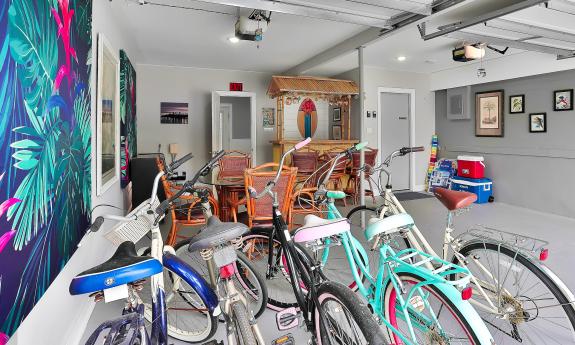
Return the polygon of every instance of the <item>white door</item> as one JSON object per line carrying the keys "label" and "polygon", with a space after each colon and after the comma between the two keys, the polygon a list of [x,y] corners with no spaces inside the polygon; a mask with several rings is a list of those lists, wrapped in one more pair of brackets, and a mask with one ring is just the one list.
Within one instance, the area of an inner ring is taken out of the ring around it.
{"label": "white door", "polygon": [[215,90],[212,94],[212,152],[216,152],[222,149],[222,145],[221,126],[221,122],[220,97],[219,93]]}
{"label": "white door", "polygon": [[[398,149],[410,146],[410,93],[400,93],[382,92],[380,95],[380,106],[381,126],[380,133],[381,137],[380,142],[381,159],[385,159],[389,154]],[[408,190],[410,187],[410,158],[408,155],[395,158],[392,165],[392,184],[394,190]]]}
{"label": "white door", "polygon": [[231,104],[222,103],[220,106],[220,127],[221,147],[222,149],[228,151],[232,150],[232,146],[231,142],[232,136],[232,122],[231,124],[233,113],[233,108]]}

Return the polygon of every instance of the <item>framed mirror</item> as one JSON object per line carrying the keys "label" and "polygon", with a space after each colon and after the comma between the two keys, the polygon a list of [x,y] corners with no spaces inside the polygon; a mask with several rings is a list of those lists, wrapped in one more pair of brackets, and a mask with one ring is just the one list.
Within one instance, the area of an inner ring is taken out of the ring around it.
{"label": "framed mirror", "polygon": [[102,34],[98,34],[97,59],[97,119],[96,123],[97,137],[96,153],[97,159],[97,196],[101,195],[115,183],[119,181],[120,171],[120,157],[119,153],[120,141],[119,124],[120,126],[119,84],[120,64],[118,51],[112,48],[110,44]]}

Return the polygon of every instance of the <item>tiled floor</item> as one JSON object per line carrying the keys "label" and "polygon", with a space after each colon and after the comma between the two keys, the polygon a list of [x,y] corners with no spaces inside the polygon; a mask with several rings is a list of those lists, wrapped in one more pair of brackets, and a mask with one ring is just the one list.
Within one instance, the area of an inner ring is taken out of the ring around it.
{"label": "tiled floor", "polygon": [[[569,287],[575,290],[575,276],[572,269],[575,255],[572,250],[575,246],[575,219],[567,218],[525,209],[499,203],[474,206],[470,211],[455,218],[456,233],[461,232],[476,224],[480,224],[508,231],[545,239],[550,242],[549,246],[550,256],[546,263],[565,283]],[[439,251],[444,227],[446,211],[440,203],[434,199],[421,199],[419,200],[407,201],[403,203],[408,211],[414,218],[419,228],[424,234],[434,248]],[[105,304],[101,303],[97,305],[86,331],[86,337],[101,321],[117,316],[122,307],[122,303]],[[268,310],[260,317],[259,324],[268,343],[282,334],[278,332],[275,322],[275,313]],[[309,336],[299,329],[290,331],[296,339],[296,344],[306,344]],[[540,344],[558,344],[550,334],[549,340],[529,342],[524,340],[523,344],[535,343]],[[224,327],[221,323],[215,339],[223,339]],[[520,344],[506,339],[496,339],[498,344]],[[172,344],[186,344],[173,339]],[[347,210],[341,210],[344,215]]]}

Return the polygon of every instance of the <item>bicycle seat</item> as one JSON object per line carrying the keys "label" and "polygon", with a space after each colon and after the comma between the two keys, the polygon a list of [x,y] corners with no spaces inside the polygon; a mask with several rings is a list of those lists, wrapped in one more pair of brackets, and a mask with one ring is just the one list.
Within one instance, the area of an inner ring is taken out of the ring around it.
{"label": "bicycle seat", "polygon": [[389,216],[382,219],[374,217],[368,220],[368,225],[365,230],[365,236],[368,241],[371,241],[376,235],[383,234],[390,234],[398,232],[403,228],[413,226],[414,222],[412,218],[409,214],[405,213]]}
{"label": "bicycle seat", "polygon": [[339,234],[350,230],[350,224],[346,218],[332,219],[324,219],[314,215],[305,215],[303,226],[297,229],[293,237],[295,242],[307,242]]}
{"label": "bicycle seat", "polygon": [[249,228],[245,225],[241,223],[226,222],[222,222],[215,216],[213,216],[208,219],[207,226],[198,234],[191,239],[188,249],[190,252],[194,252],[203,249],[211,248],[230,241],[248,232]]}
{"label": "bicycle seat", "polygon": [[477,200],[477,194],[467,192],[450,190],[439,187],[435,187],[434,190],[434,194],[439,201],[450,211],[467,207],[473,203]]}
{"label": "bicycle seat", "polygon": [[134,242],[127,241],[120,244],[115,252],[109,260],[101,264],[79,274],[72,280],[69,289],[70,294],[76,295],[95,292],[143,279],[163,271],[162,264],[157,260],[153,258],[145,256],[139,256],[136,252]]}

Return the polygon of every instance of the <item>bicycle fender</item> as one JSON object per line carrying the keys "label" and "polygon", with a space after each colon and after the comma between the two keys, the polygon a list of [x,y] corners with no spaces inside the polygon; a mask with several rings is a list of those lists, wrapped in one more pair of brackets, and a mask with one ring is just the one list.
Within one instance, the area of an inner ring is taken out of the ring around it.
{"label": "bicycle fender", "polygon": [[[481,345],[494,345],[495,343],[491,334],[484,322],[470,302],[462,299],[461,292],[453,286],[446,283],[435,283],[434,286],[439,290],[451,301],[453,306],[459,310],[461,314],[468,322],[473,331],[477,337]],[[407,267],[398,267],[393,271],[397,273],[413,273],[414,270]],[[422,276],[421,278],[426,278],[426,276]],[[388,280],[387,278],[386,285]]]}
{"label": "bicycle fender", "polygon": [[163,266],[176,274],[192,287],[194,288],[196,292],[208,308],[210,312],[214,315],[219,312],[219,301],[217,296],[207,281],[187,263],[175,255],[168,253],[164,253],[163,258]]}

